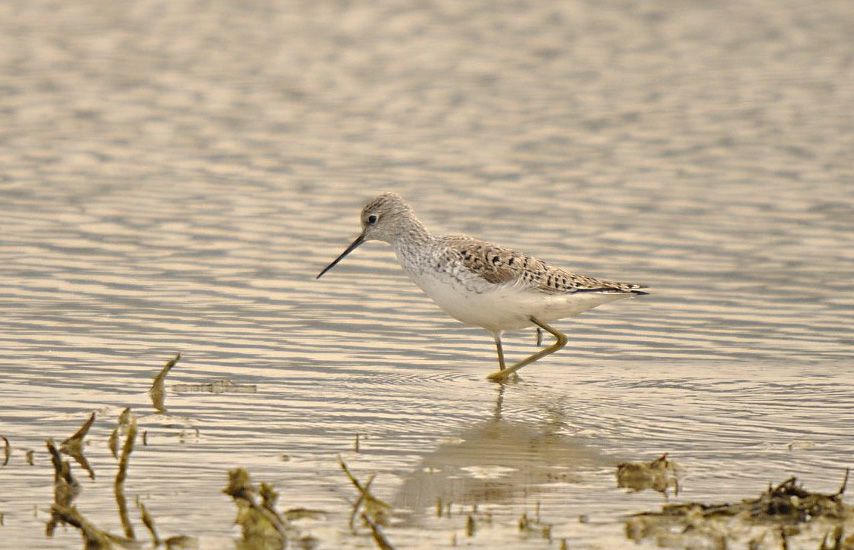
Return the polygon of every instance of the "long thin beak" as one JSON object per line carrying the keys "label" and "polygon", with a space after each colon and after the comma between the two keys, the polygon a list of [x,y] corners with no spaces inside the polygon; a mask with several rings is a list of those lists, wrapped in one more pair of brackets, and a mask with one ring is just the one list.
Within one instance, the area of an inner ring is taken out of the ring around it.
{"label": "long thin beak", "polygon": [[356,238],[351,245],[331,263],[317,275],[316,279],[318,279],[328,271],[338,264],[342,259],[359,246],[365,241],[365,237],[364,233]]}

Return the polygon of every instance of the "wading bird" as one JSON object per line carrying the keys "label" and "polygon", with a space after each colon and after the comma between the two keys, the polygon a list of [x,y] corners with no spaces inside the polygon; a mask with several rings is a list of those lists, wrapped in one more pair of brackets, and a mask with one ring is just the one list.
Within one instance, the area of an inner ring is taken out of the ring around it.
{"label": "wading bird", "polygon": [[[499,370],[487,376],[490,380],[501,381],[525,366],[562,348],[567,342],[566,335],[549,325],[551,321],[577,315],[598,305],[623,298],[646,294],[638,284],[604,281],[548,265],[539,259],[467,236],[437,236],[430,233],[405,201],[397,194],[385,193],[370,201],[361,212],[362,232],[345,251],[317,275],[318,279],[364,242],[375,240],[387,242],[392,246],[403,269],[412,280],[448,314],[467,325],[481,327],[493,336],[497,349]],[[508,367],[505,362],[501,339],[504,331],[526,328],[532,326],[547,331],[557,339],[555,343]]]}

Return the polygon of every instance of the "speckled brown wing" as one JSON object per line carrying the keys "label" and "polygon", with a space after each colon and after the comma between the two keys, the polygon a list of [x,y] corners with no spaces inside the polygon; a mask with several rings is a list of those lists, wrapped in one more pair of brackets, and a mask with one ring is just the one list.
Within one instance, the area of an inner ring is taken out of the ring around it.
{"label": "speckled brown wing", "polygon": [[511,283],[517,280],[519,276],[518,270],[514,268],[520,255],[511,250],[499,247],[490,243],[464,236],[450,236],[441,238],[448,252],[454,256],[453,260],[460,263],[465,269],[492,284],[504,284]]}
{"label": "speckled brown wing", "polygon": [[538,282],[540,289],[546,292],[569,293],[589,292],[610,293],[647,294],[641,291],[641,285],[600,280],[595,278],[570,272],[562,268],[547,266],[544,272],[538,276]]}
{"label": "speckled brown wing", "polygon": [[466,236],[449,236],[441,238],[448,254],[455,256],[452,260],[461,263],[465,269],[492,284],[505,284],[534,289],[547,293],[606,292],[642,294],[640,285],[603,281],[588,276],[577,274],[561,268],[549,266],[541,260],[512,250]]}

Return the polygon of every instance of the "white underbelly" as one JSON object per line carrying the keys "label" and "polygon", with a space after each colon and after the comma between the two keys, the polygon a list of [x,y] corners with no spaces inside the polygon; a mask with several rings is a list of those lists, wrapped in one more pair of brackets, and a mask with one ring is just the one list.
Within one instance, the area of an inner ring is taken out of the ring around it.
{"label": "white underbelly", "polygon": [[412,277],[415,283],[448,314],[467,325],[482,327],[490,331],[514,330],[532,326],[530,319],[531,315],[544,322],[573,316],[602,304],[626,296],[619,294],[583,293],[573,294],[546,294],[535,290],[509,286],[497,286],[489,285],[480,292],[466,288],[463,284],[445,274],[425,272],[416,277]]}

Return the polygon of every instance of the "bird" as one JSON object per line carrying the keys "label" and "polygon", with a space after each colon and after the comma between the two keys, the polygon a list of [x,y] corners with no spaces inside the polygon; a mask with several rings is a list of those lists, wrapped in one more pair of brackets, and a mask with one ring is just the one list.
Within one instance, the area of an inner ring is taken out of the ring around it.
{"label": "bird", "polygon": [[[382,241],[391,245],[404,272],[446,313],[468,326],[480,327],[492,335],[496,348],[499,369],[487,376],[490,381],[503,382],[522,368],[563,348],[569,337],[548,323],[561,319],[574,316],[607,302],[647,294],[643,285],[602,280],[550,265],[538,258],[465,235],[438,236],[431,233],[401,196],[395,193],[383,193],[368,202],[360,212],[361,233],[343,252],[317,275],[319,279],[359,246],[368,241]],[[502,343],[503,332],[533,327],[538,330],[538,346],[542,329],[555,337],[553,344],[510,366],[506,364]]]}

